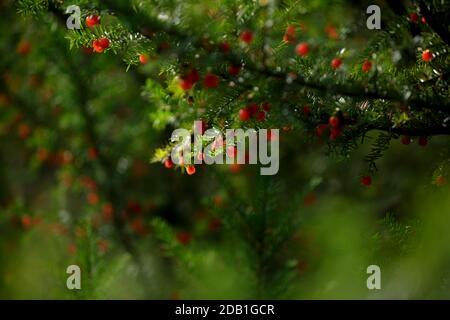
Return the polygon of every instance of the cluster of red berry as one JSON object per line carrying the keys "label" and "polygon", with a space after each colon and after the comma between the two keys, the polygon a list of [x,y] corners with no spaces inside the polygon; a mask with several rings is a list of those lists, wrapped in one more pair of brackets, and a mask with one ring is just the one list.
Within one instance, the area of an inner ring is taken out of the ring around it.
{"label": "cluster of red berry", "polygon": [[[193,165],[189,165],[185,166],[186,173],[189,175],[194,175],[196,172],[196,167]],[[170,169],[172,169],[174,166],[174,164],[171,158],[169,156],[164,162],[164,164],[165,168]],[[181,162],[180,165],[180,166],[184,166]]]}
{"label": "cluster of red berry", "polygon": [[[105,37],[101,37],[101,38],[93,40],[92,45],[93,50],[98,53],[103,53],[110,45],[110,41],[109,39]],[[90,15],[86,17],[86,26],[89,28],[93,28],[98,25],[100,24],[100,20],[101,20],[100,16],[96,15]]]}
{"label": "cluster of red berry", "polygon": [[95,40],[93,40],[92,45],[93,50],[98,53],[102,53],[110,46],[110,42],[108,38],[104,37],[100,38]]}
{"label": "cluster of red berry", "polygon": [[[310,53],[310,46],[308,42],[300,42],[295,46],[295,51],[298,56],[305,57]],[[296,38],[296,29],[294,25],[288,25],[288,26],[283,37],[283,41],[287,43],[293,43]],[[343,63],[343,61],[340,57],[336,57],[331,61],[331,65],[332,69],[336,70],[340,68]],[[333,39],[337,39],[338,37],[337,32],[335,28],[331,26],[327,26],[326,31],[329,37]],[[370,72],[372,65],[370,61],[365,61],[362,66],[363,72]]]}
{"label": "cluster of red berry", "polygon": [[244,108],[240,109],[239,112],[239,117],[241,121],[249,121],[252,117],[259,121],[265,121],[267,113],[270,111],[271,107],[269,103],[265,102],[260,105],[259,105],[255,103],[251,103]]}
{"label": "cluster of red berry", "polygon": [[[333,141],[334,140],[338,138],[342,133],[342,128],[343,124],[341,119],[339,115],[334,115],[329,118],[328,124],[320,124],[316,127],[316,131],[315,132],[317,137],[322,137],[325,131],[329,129],[329,139]],[[310,110],[308,106],[303,107],[303,112],[307,114],[311,111]]]}
{"label": "cluster of red berry", "polygon": [[[267,114],[270,109],[270,103],[263,103],[260,107],[256,103],[252,103],[247,106],[239,110],[239,119],[242,121],[249,121],[252,117],[259,121],[265,121]],[[316,135],[321,137],[325,131],[329,129],[329,140],[336,140],[342,133],[342,120],[337,114],[330,117],[328,124],[321,124],[316,127]],[[196,83],[200,81],[200,74],[196,69],[192,68],[180,77],[179,85],[185,91],[190,90]],[[220,78],[213,73],[209,72],[203,77],[203,84],[204,88],[216,88],[220,83]],[[309,55],[311,49],[309,42],[300,42],[295,47],[295,51],[298,56],[305,57]],[[287,43],[293,43],[296,39],[296,27],[293,25],[288,25],[283,37],[283,41]],[[95,51],[102,52],[109,46],[109,39],[102,38],[94,41],[93,46]],[[245,30],[240,33],[239,38],[244,44],[249,45],[254,39],[253,31]],[[238,76],[241,70],[241,65],[231,64],[228,68],[228,73],[233,76]],[[339,69],[343,63],[342,58],[338,57],[331,60],[331,68],[335,70]],[[372,71],[373,63],[367,59],[362,63],[361,68],[364,73]],[[335,28],[331,26],[327,26],[326,31],[329,37],[333,39],[338,39],[338,34]],[[96,16],[91,16],[86,19],[87,26],[92,27],[99,23],[100,18]],[[231,49],[229,42],[225,41],[219,44],[220,50],[226,55]],[[422,55],[422,59],[427,62],[432,61],[433,55],[430,50],[425,50]],[[164,166],[169,169],[175,166],[169,157],[164,162]],[[360,181],[363,185],[367,186],[371,184],[371,177],[367,176]],[[148,56],[144,54],[140,54],[139,61],[145,65],[148,61]],[[191,175],[195,173],[195,166],[190,165],[185,167],[188,174]],[[419,138],[419,145],[426,145],[426,137]],[[309,114],[311,110],[308,106],[304,106],[303,109],[304,114]],[[412,22],[417,22],[418,16],[413,14],[410,17]]]}
{"label": "cluster of red berry", "polygon": [[[428,24],[427,23],[425,16],[419,17],[418,13],[414,12],[413,12],[409,14],[409,19],[413,24],[417,24],[420,18],[421,23],[424,25]],[[422,60],[426,62],[430,62],[433,58],[433,53],[429,50],[424,50],[422,53]]]}
{"label": "cluster of red berry", "polygon": [[[428,137],[424,136],[422,136],[418,138],[418,144],[421,146],[427,146],[428,142]],[[405,145],[409,145],[411,142],[411,137],[406,135],[401,138],[401,143]]]}
{"label": "cluster of red berry", "polygon": [[[186,91],[191,89],[199,80],[200,82],[200,76],[199,72],[195,69],[193,68],[187,73],[182,76],[181,75],[180,86],[181,88]],[[210,72],[204,76],[203,80],[203,84],[204,88],[215,88],[219,85],[220,81],[220,78],[216,75]]]}
{"label": "cluster of red berry", "polygon": [[[411,14],[410,12],[409,18],[412,23],[418,23],[419,17],[419,16],[416,12],[412,12]],[[426,25],[427,23],[426,18],[423,16],[422,15],[421,20],[422,24]]]}

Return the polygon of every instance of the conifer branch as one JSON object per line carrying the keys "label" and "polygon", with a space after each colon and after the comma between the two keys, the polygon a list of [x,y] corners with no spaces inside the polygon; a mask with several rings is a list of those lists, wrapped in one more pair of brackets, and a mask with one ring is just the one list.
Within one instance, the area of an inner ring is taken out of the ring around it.
{"label": "conifer branch", "polygon": [[[349,86],[340,84],[322,84],[315,82],[306,81],[301,75],[297,75],[292,84],[318,91],[328,94],[329,93],[350,97],[360,98],[379,99],[395,102],[410,104],[415,109],[422,109],[439,110],[448,113],[450,112],[450,101],[439,99],[439,102],[429,101],[425,101],[419,98],[413,97],[406,101],[399,92],[390,92],[384,93],[380,90],[369,90],[360,84],[353,83]],[[168,25],[138,11],[131,10],[130,6],[124,6],[119,2],[107,0],[102,3],[113,12],[125,20],[134,27],[134,31],[141,32],[142,28],[147,26],[154,32],[160,32],[173,37],[181,41],[191,40],[193,46],[199,48],[203,48],[204,44],[197,35],[186,33],[181,31],[174,26]],[[238,56],[232,52],[223,57],[224,61],[237,65],[239,61],[246,61],[245,65],[246,69],[255,73],[262,77],[269,77],[285,82],[288,73],[275,71],[264,65],[262,68],[257,67],[248,56],[242,53]],[[143,36],[147,37],[149,36],[143,33]]]}
{"label": "conifer branch", "polygon": [[436,16],[436,14],[431,12],[428,7],[425,1],[421,0],[420,2],[419,0],[419,7],[421,12],[426,19],[428,25],[432,28],[434,32],[440,36],[442,40],[446,43],[449,48],[450,46],[450,33],[448,29],[449,23],[450,21],[444,21],[442,24]]}

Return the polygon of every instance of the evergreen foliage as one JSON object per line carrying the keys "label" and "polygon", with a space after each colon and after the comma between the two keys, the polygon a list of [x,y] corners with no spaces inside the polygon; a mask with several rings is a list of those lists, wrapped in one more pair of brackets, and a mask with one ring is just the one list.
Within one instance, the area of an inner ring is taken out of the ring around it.
{"label": "evergreen foliage", "polygon": [[[367,293],[365,286],[366,266],[379,261],[393,287],[404,288],[406,297],[448,297],[448,237],[444,228],[450,225],[447,181],[450,170],[450,86],[450,1],[376,1],[382,8],[382,30],[368,30],[366,9],[373,1],[223,0],[92,0],[2,0],[0,24],[0,234],[0,297],[113,298],[343,298],[390,297],[397,292]],[[183,165],[166,170],[163,166],[174,146],[169,135],[174,128],[192,129],[196,119],[223,132],[229,128],[280,129],[280,176],[262,177],[255,165],[198,166],[194,178],[187,175]],[[436,277],[424,278],[423,291],[415,291],[403,282],[415,278],[418,267],[399,280],[395,278],[401,265],[406,268],[423,264],[436,272]],[[81,264],[85,289],[74,293],[63,288],[66,265]],[[239,112],[253,103],[270,105],[263,119],[241,120]],[[66,26],[68,5],[78,5],[81,10],[81,29],[69,30]],[[35,277],[49,278],[48,286],[39,286],[37,279],[21,278],[28,264],[36,265]],[[86,17],[100,16],[100,24],[87,27]],[[411,141],[428,148],[404,149]],[[339,120],[338,130],[329,124],[331,116]],[[109,39],[107,47],[98,46],[99,39]],[[19,286],[30,288],[30,295],[19,291]],[[443,241],[433,236],[435,224]],[[33,243],[39,243],[39,250],[33,250]]]}

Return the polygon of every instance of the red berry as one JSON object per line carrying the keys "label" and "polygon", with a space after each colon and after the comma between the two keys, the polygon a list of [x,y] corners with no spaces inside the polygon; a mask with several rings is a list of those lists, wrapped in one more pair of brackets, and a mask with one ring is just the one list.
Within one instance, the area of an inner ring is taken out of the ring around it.
{"label": "red berry", "polygon": [[193,83],[185,79],[181,79],[180,83],[180,87],[184,90],[186,91],[191,89],[193,85]]}
{"label": "red berry", "polygon": [[222,223],[220,219],[218,218],[212,218],[208,224],[208,229],[209,231],[214,232],[218,230],[221,227]]}
{"label": "red berry", "polygon": [[303,200],[305,206],[311,206],[315,204],[316,202],[316,196],[314,192],[311,192],[305,196]]}
{"label": "red berry", "polygon": [[421,146],[426,146],[428,143],[428,138],[425,136],[421,136],[420,138],[419,136],[418,144]]}
{"label": "red berry", "polygon": [[21,219],[22,225],[24,229],[29,229],[32,225],[33,222],[31,217],[29,215],[25,215],[21,217]]}
{"label": "red berry", "polygon": [[147,64],[149,59],[148,60],[148,56],[145,54],[140,54],[139,56],[139,60],[141,64]]}
{"label": "red berry", "polygon": [[191,165],[187,165],[189,166],[186,166],[186,171],[188,175],[192,175],[195,174],[196,170],[195,166]]}
{"label": "red berry", "polygon": [[291,36],[287,34],[284,34],[283,37],[283,41],[287,43],[291,43],[295,41],[294,40],[296,39]]}
{"label": "red berry", "polygon": [[403,136],[401,140],[401,143],[405,145],[409,145],[411,142],[411,140],[409,136]]}
{"label": "red berry", "polygon": [[366,73],[370,71],[372,67],[372,63],[368,60],[366,60],[362,65],[362,71]]}
{"label": "red berry", "polygon": [[86,55],[90,55],[94,52],[93,48],[89,47],[82,47],[81,49],[84,54]]}
{"label": "red berry", "polygon": [[243,121],[248,121],[250,119],[251,115],[251,113],[248,108],[242,108],[244,109],[240,109],[239,114],[240,120]]}
{"label": "red berry", "polygon": [[214,195],[213,201],[215,206],[219,207],[222,206],[222,205],[224,201],[224,200],[220,195],[216,195],[215,197]]}
{"label": "red berry", "polygon": [[31,50],[31,44],[27,41],[24,40],[19,43],[16,49],[17,53],[18,53],[23,56],[28,54]]}
{"label": "red berry", "polygon": [[94,160],[97,159],[98,155],[98,152],[96,148],[92,147],[88,148],[88,157],[90,160]]}
{"label": "red berry", "polygon": [[247,108],[251,115],[253,115],[257,113],[259,108],[258,109],[258,105],[256,103],[252,103],[248,105]]}
{"label": "red berry", "polygon": [[220,44],[220,49],[221,49],[223,53],[228,53],[231,49],[231,45],[227,42],[225,41]]}
{"label": "red berry", "polygon": [[70,151],[59,151],[55,156],[55,161],[57,165],[64,165],[72,163],[73,157]]}
{"label": "red berry", "polygon": [[270,111],[271,107],[270,103],[266,102],[262,104],[262,109],[267,112]]}
{"label": "red berry", "polygon": [[96,190],[97,188],[97,184],[94,179],[91,178],[87,176],[82,176],[80,179],[81,185],[85,188],[89,190]]}
{"label": "red berry", "polygon": [[20,138],[24,140],[28,138],[32,131],[29,125],[25,124],[20,124],[18,128],[18,134]]}
{"label": "red berry", "polygon": [[362,186],[370,186],[372,183],[372,178],[369,176],[366,176],[362,177],[362,178],[360,182]]}
{"label": "red berry", "polygon": [[190,243],[192,239],[192,235],[188,232],[180,232],[176,234],[176,237],[179,243],[185,245],[189,244]]}
{"label": "red berry", "polygon": [[183,78],[192,83],[195,83],[199,81],[200,80],[200,76],[197,70],[195,69],[193,69]]}
{"label": "red berry", "polygon": [[308,105],[304,105],[306,106],[303,106],[302,111],[305,115],[308,115],[311,111],[310,107]]}
{"label": "red berry", "polygon": [[417,13],[413,12],[409,14],[409,18],[411,22],[416,23],[417,23],[419,17]]}
{"label": "red berry", "polygon": [[71,243],[70,243],[67,248],[68,253],[71,255],[75,255],[77,250],[77,248],[75,244]]}
{"label": "red berry", "polygon": [[95,52],[100,53],[101,53],[110,46],[110,42],[108,38],[101,38],[97,40],[94,40],[92,45]]}
{"label": "red berry", "polygon": [[422,17],[421,20],[422,24],[427,24],[426,18],[424,17]]}
{"label": "red berry", "polygon": [[431,51],[430,50],[426,50],[422,53],[422,57],[423,61],[428,62],[429,62],[433,59],[433,55]]}
{"label": "red berry", "polygon": [[343,61],[339,58],[336,58],[332,60],[331,64],[332,68],[336,70],[337,69],[341,66],[342,62]]}
{"label": "red berry", "polygon": [[127,203],[127,211],[136,214],[141,214],[142,210],[142,207],[137,201],[129,199]]}
{"label": "red berry", "polygon": [[160,43],[157,49],[158,54],[159,53],[166,50],[170,49],[171,46],[170,43],[166,42],[161,42],[163,43]]}
{"label": "red berry", "polygon": [[114,215],[114,208],[111,203],[105,203],[102,208],[102,213],[104,220],[106,220],[108,221],[112,219]]}
{"label": "red berry", "polygon": [[229,167],[230,172],[235,174],[240,172],[242,168],[242,165],[241,164],[233,163],[234,164],[230,164]]}
{"label": "red berry", "polygon": [[220,81],[219,77],[214,74],[210,73],[207,73],[209,74],[206,74],[203,83],[204,87],[209,88],[214,88],[218,86]]}
{"label": "red berry", "polygon": [[100,23],[100,17],[96,15],[91,15],[86,17],[86,23],[87,27],[91,28]]}
{"label": "red berry", "polygon": [[266,116],[266,115],[264,111],[259,111],[258,113],[257,111],[256,118],[257,120],[262,122],[263,121],[265,120]]}
{"label": "red berry", "polygon": [[228,73],[231,75],[235,76],[239,75],[241,69],[240,66],[234,65],[230,65],[228,69]]}
{"label": "red berry", "polygon": [[283,37],[283,41],[287,42],[285,43],[290,43],[296,40],[295,39],[296,30],[294,25],[289,25],[287,28]]}
{"label": "red berry", "polygon": [[292,36],[295,36],[296,30],[295,26],[293,25],[288,25],[288,27],[286,29],[285,34]]}
{"label": "red berry", "polygon": [[195,69],[191,69],[188,73],[181,77],[180,86],[182,89],[186,91],[191,89],[194,84],[199,81],[200,77],[200,76],[197,70]]}
{"label": "red berry", "polygon": [[165,160],[164,163],[165,168],[169,169],[173,168],[173,164],[174,165],[171,159],[169,158]]}
{"label": "red berry", "polygon": [[340,37],[339,36],[338,32],[334,26],[330,25],[328,25],[325,30],[327,34],[330,39],[336,40]]}
{"label": "red berry", "polygon": [[316,131],[315,129],[316,136],[321,137],[326,129],[327,129],[329,125],[327,124],[320,124],[316,127]]}
{"label": "red berry", "polygon": [[338,117],[336,116],[331,116],[329,119],[329,124],[334,128],[338,127],[340,123],[340,121]]}
{"label": "red berry", "polygon": [[135,218],[135,219],[131,221],[130,226],[131,228],[137,235],[144,236],[149,232],[148,228],[144,222],[142,218],[138,217],[140,218]]}
{"label": "red berry", "polygon": [[240,37],[241,41],[242,41],[248,44],[252,42],[253,38],[253,33],[250,31],[246,30],[241,32]]}
{"label": "red berry", "polygon": [[49,158],[49,151],[45,148],[39,148],[37,154],[37,158],[38,156],[39,161],[44,162]]}
{"label": "red berry", "polygon": [[109,249],[109,244],[107,240],[102,239],[97,241],[98,250],[102,253],[106,253]]}
{"label": "red berry", "polygon": [[443,186],[447,183],[447,179],[442,175],[439,175],[435,180],[435,184],[438,186]]}
{"label": "red berry", "polygon": [[106,49],[110,46],[110,42],[108,38],[104,37],[102,38],[101,38],[98,40],[100,45],[101,46],[105,49]]}
{"label": "red berry", "polygon": [[334,140],[338,138],[341,134],[341,130],[335,127],[332,127],[330,131],[329,139],[333,141]]}
{"label": "red berry", "polygon": [[102,53],[104,50],[104,48],[100,45],[98,40],[94,40],[92,44],[93,50],[98,53]]}
{"label": "red berry", "polygon": [[296,46],[296,51],[297,55],[302,56],[307,56],[309,52],[310,48],[308,43],[304,42],[300,43]]}
{"label": "red berry", "polygon": [[98,203],[99,201],[99,197],[97,193],[93,192],[89,192],[87,196],[87,200],[90,205],[94,205]]}

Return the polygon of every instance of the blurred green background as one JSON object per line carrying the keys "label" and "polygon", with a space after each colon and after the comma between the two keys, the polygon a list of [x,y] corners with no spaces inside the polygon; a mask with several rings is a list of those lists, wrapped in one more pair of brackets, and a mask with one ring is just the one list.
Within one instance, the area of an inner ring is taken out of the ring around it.
{"label": "blurred green background", "polygon": [[[442,154],[450,153],[448,137],[434,137],[425,148],[415,142],[406,146],[395,140],[377,163],[379,170],[370,188],[359,185],[359,173],[364,171],[364,159],[378,133],[372,131],[363,144],[347,158],[329,152],[326,143],[313,142],[302,131],[280,131],[280,172],[275,176],[260,176],[257,166],[199,166],[195,175],[189,176],[149,162],[154,150],[167,142],[173,127],[155,125],[154,106],[143,93],[147,74],[157,67],[152,64],[128,69],[114,54],[94,55],[87,50],[69,49],[64,30],[54,16],[37,19],[19,17],[11,1],[0,1],[0,295],[4,299],[242,299],[255,298],[296,299],[450,299],[450,192],[445,180],[448,164],[442,162]],[[69,291],[66,286],[66,267],[72,264],[80,265],[82,272],[82,290]],[[381,267],[382,290],[367,290],[368,265],[377,265]]]}

